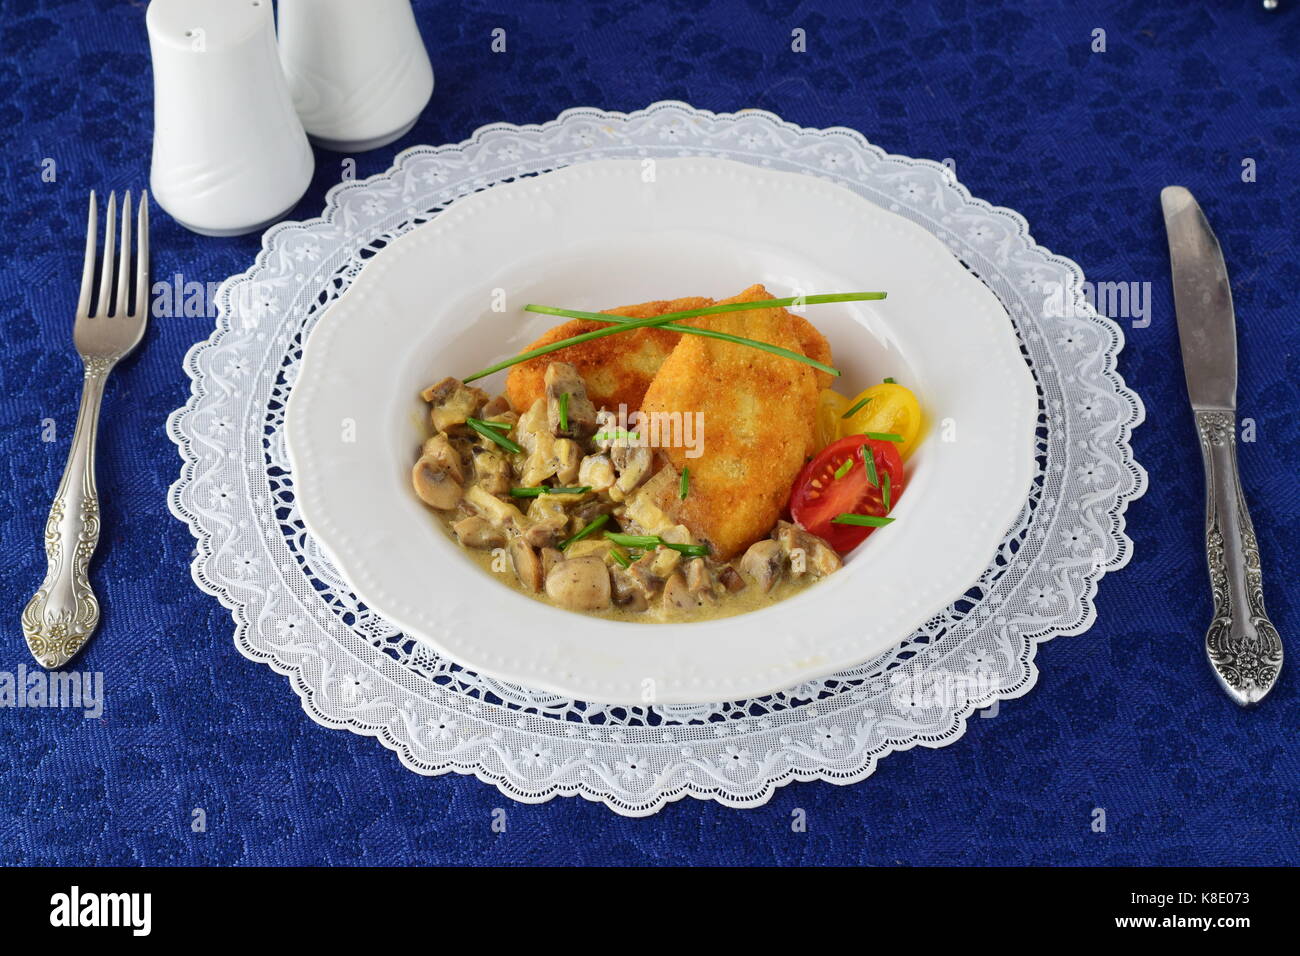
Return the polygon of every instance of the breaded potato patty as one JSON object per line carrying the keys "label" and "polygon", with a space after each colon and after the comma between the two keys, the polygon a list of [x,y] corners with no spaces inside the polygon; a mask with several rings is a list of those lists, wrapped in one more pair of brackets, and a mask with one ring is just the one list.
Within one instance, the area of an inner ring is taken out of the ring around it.
{"label": "breaded potato patty", "polygon": [[[801,315],[780,308],[772,310],[780,319],[788,324],[798,341],[794,349],[808,357],[828,365],[833,365],[832,351],[828,341],[814,325]],[[761,301],[776,298],[761,284],[755,284],[736,296],[722,302]],[[700,326],[752,338],[756,337],[731,328],[723,328],[710,324],[718,317],[706,316],[691,320],[684,320],[682,324]],[[819,389],[831,387],[833,378],[829,373],[813,369]],[[755,314],[750,312],[730,313],[741,318]]]}
{"label": "breaded potato patty", "polygon": [[[588,396],[597,408],[616,410],[625,403],[629,412],[637,410],[651,381],[681,337],[680,333],[658,328],[641,328],[568,347],[512,367],[507,376],[506,395],[515,411],[522,413],[530,408],[536,399],[543,396],[545,371],[550,362],[566,362],[575,366],[586,383]],[[644,318],[713,305],[712,298],[688,297],[674,300],[660,300],[603,310],[607,313],[636,318]],[[600,322],[576,319],[552,328],[523,351],[545,346],[560,340],[604,327]]]}
{"label": "breaded potato patty", "polygon": [[[678,471],[690,468],[689,494],[677,509],[681,521],[701,540],[711,545],[715,559],[728,560],[771,531],[786,503],[793,482],[814,445],[819,373],[809,366],[750,347],[697,336],[682,336],[648,388],[641,408],[646,414],[703,414],[702,454],[695,458],[685,457],[689,449],[669,447],[659,449]],[[722,314],[690,320],[695,325],[800,351],[805,349],[797,317],[779,308]],[[772,297],[760,285],[723,302],[758,301]],[[829,358],[829,348],[818,332],[814,339],[808,346]]]}

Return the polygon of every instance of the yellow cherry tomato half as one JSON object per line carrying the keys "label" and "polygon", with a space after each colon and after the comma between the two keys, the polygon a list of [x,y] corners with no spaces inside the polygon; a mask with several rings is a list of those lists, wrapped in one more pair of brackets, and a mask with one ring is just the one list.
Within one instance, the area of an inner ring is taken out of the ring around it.
{"label": "yellow cherry tomato half", "polygon": [[895,383],[881,383],[865,390],[845,406],[845,411],[868,399],[852,416],[839,422],[839,435],[846,436],[868,432],[897,434],[903,440],[896,446],[901,458],[906,459],[915,447],[921,430],[922,416],[918,401],[910,390]]}
{"label": "yellow cherry tomato half", "polygon": [[816,445],[818,449],[824,448],[839,438],[843,414],[851,407],[848,398],[830,389],[821,389],[818,399],[816,421]]}

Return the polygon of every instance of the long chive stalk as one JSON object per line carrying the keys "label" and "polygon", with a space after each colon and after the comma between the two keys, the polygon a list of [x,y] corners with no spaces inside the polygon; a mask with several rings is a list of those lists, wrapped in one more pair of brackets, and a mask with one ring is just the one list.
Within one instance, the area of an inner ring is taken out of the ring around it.
{"label": "long chive stalk", "polygon": [[[664,327],[681,333],[706,337],[754,348],[797,361],[818,369],[836,377],[841,376],[839,370],[792,350],[757,340],[707,329],[702,329],[691,326],[682,326],[673,321]],[[625,323],[633,320],[627,317],[604,314],[604,320]],[[570,318],[586,318],[589,316],[566,312]]]}
{"label": "long chive stalk", "polygon": [[[581,318],[608,323],[606,327],[579,334],[550,344],[526,351],[466,377],[463,381],[470,382],[529,360],[575,345],[638,328],[663,326],[678,320],[723,313],[798,305],[851,301],[878,300],[886,298],[886,292],[860,292],[812,295],[804,297],[791,297],[753,302],[729,303],[691,310],[686,310],[643,319],[633,319],[601,313],[583,312],[530,304],[523,307],[528,311],[573,318]],[[769,344],[732,337],[739,344],[745,344],[796,359],[838,376],[838,371],[799,354]],[[721,338],[726,334],[673,325],[673,330],[691,334],[705,334],[709,337]]]}

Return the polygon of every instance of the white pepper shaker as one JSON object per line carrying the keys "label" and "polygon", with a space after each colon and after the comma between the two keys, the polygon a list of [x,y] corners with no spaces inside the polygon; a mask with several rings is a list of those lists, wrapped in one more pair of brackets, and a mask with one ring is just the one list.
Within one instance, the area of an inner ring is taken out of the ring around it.
{"label": "white pepper shaker", "polygon": [[412,128],[433,93],[434,81],[432,66],[408,0],[278,0],[279,53],[297,111],[310,138],[318,146],[341,152],[358,152],[378,148],[401,137]]}
{"label": "white pepper shaker", "polygon": [[314,156],[294,107],[277,55],[272,0],[152,0],[146,18],[153,63],[155,123],[151,183],[153,194],[160,206],[185,227],[204,235],[227,236],[257,231],[286,216],[306,191],[314,170]]}

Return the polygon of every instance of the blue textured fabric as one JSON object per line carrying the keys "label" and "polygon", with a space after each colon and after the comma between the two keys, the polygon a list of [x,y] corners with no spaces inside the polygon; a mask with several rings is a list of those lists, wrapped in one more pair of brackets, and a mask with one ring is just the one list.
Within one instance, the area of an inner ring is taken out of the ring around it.
{"label": "blue textured fabric", "polygon": [[[1120,368],[1148,405],[1133,445],[1151,477],[1149,493],[1127,512],[1135,560],[1103,581],[1093,630],[1040,647],[1038,686],[992,719],[977,719],[954,746],[889,755],[872,778],[851,787],[795,783],[762,808],[740,811],[686,799],[645,820],[628,820],[578,798],[518,806],[474,778],[415,776],[375,741],[312,724],[284,679],[234,650],[228,613],[190,582],[191,538],[163,501],[180,463],[163,421],[189,394],[181,356],[212,330],[209,318],[161,318],[107,388],[99,474],[105,531],[94,575],[105,607],[102,627],[76,666],[105,673],[108,703],[99,721],[68,711],[0,709],[0,863],[317,863],[953,863],[1200,864],[1300,862],[1299,644],[1272,696],[1255,712],[1240,711],[1216,686],[1201,649],[1210,605],[1202,549],[1202,474],[1180,372],[1158,188],[1182,182],[1198,195],[1225,246],[1239,317],[1242,416],[1256,420],[1257,442],[1242,446],[1241,467],[1262,547],[1268,605],[1283,636],[1299,640],[1300,499],[1298,199],[1300,2],[1270,15],[1254,0],[1226,3],[951,0],[864,5],[768,0],[527,6],[415,1],[439,80],[433,101],[413,132],[395,145],[358,157],[358,176],[381,171],[405,145],[458,141],[489,121],[541,122],[574,105],[629,110],[669,97],[721,112],[756,106],[808,126],[850,125],[893,153],[952,160],[973,194],[1024,213],[1038,242],[1079,262],[1091,280],[1151,282],[1152,322],[1129,333]],[[0,240],[0,569],[3,672],[28,661],[17,618],[43,571],[40,530],[67,451],[82,372],[69,344],[87,189],[138,188],[148,182],[151,88],[143,3],[107,0],[4,0],[0,56],[3,228]],[[247,268],[259,239],[202,239],[154,213],[154,272],[207,283]],[[293,217],[314,216],[340,171],[339,156],[321,153],[314,183]],[[489,52],[494,27],[507,29],[508,54]],[[807,53],[790,53],[792,29],[806,30]],[[507,832],[492,832],[492,808],[507,808]],[[207,811],[207,832],[190,832],[193,808]],[[793,809],[806,810],[807,832],[791,831]],[[43,419],[55,421],[58,440],[42,442]],[[1094,807],[1106,810],[1105,833],[1091,828]],[[1091,52],[1096,28],[1106,30],[1106,52]],[[1244,159],[1255,160],[1256,182],[1242,181]],[[56,181],[41,179],[46,158],[56,162]]]}

